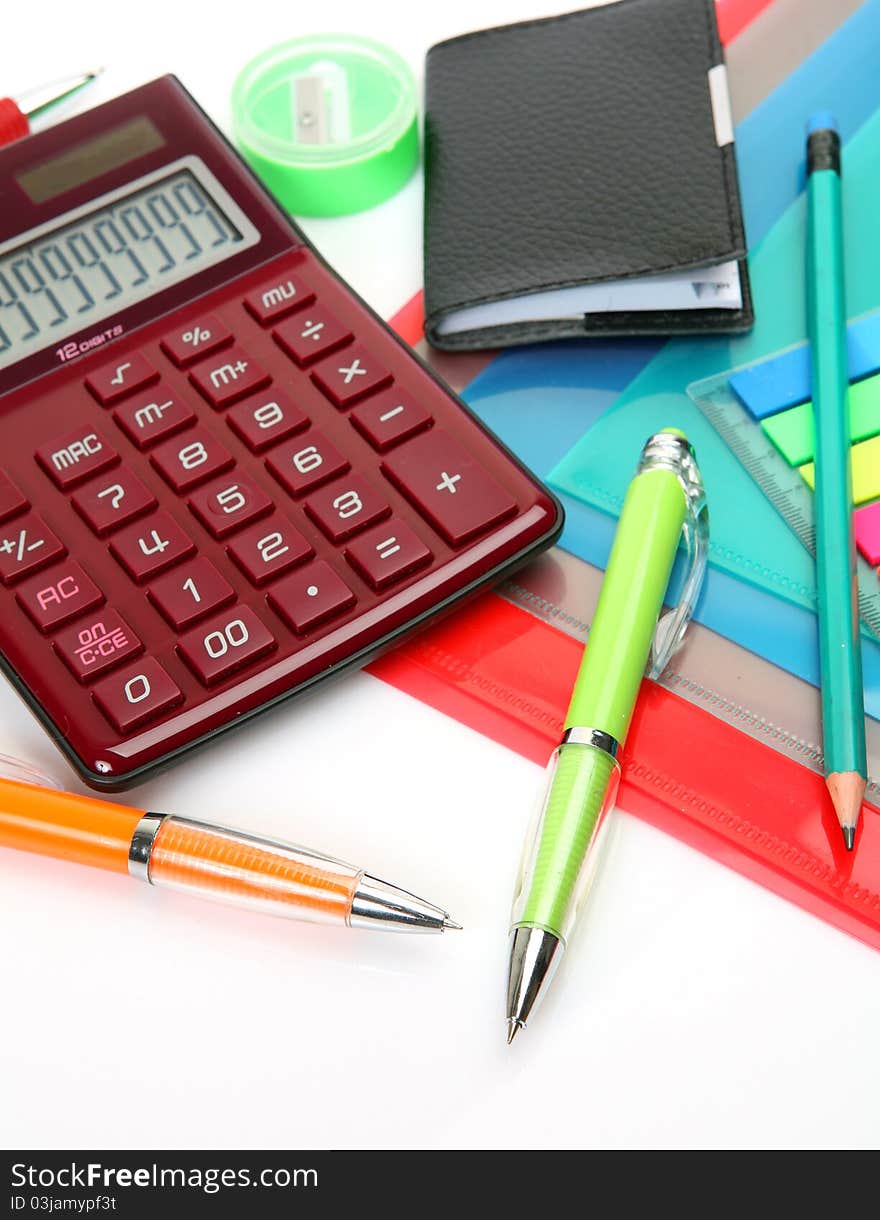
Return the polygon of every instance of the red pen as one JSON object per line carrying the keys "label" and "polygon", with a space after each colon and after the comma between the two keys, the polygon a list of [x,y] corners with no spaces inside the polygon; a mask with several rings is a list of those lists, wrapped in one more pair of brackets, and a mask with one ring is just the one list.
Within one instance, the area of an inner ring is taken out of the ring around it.
{"label": "red pen", "polygon": [[103,69],[51,82],[27,91],[25,95],[15,99],[10,97],[0,98],[0,146],[9,144],[29,134],[31,119],[43,113],[95,79]]}

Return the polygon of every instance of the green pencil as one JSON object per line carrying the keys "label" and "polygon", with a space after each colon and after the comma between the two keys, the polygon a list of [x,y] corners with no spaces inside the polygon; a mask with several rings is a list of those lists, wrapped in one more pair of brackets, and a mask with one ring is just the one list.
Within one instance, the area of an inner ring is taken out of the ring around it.
{"label": "green pencil", "polygon": [[822,113],[809,121],[807,139],[807,306],[815,427],[815,513],[823,746],[826,783],[848,849],[852,849],[867,779],[863,685],[857,595],[849,429],[848,374],[839,134],[833,117]]}

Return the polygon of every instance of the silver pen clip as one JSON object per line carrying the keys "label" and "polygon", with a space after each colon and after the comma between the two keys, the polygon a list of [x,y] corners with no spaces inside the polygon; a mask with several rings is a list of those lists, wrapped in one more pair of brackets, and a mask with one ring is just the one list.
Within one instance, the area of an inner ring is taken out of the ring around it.
{"label": "silver pen clip", "polygon": [[688,559],[688,569],[677,605],[661,613],[652,644],[646,671],[648,677],[655,679],[659,677],[682,644],[698,598],[708,559],[709,517],[704,485],[692,446],[682,435],[672,432],[660,432],[649,438],[642,451],[637,472],[665,468],[676,475],[685,494],[687,507],[683,529]]}

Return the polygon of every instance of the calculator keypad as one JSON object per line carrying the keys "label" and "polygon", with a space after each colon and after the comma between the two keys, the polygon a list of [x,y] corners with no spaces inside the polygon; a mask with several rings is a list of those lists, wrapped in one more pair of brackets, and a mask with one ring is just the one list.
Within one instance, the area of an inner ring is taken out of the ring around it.
{"label": "calculator keypad", "polygon": [[98,402],[106,406],[122,399],[142,387],[158,379],[159,375],[158,371],[141,353],[133,352],[124,357],[120,356],[116,362],[110,362],[91,372],[84,382]]}
{"label": "calculator keypad", "polygon": [[78,564],[71,560],[66,560],[64,564],[56,566],[50,575],[39,575],[30,578],[19,586],[15,596],[18,602],[41,631],[48,632],[104,601],[104,595]]}
{"label": "calculator keypad", "polygon": [[346,551],[346,557],[374,589],[381,590],[400,580],[415,569],[425,566],[432,559],[432,553],[417,534],[401,518],[391,517],[379,527],[350,544]]}
{"label": "calculator keypad", "polygon": [[308,426],[310,419],[285,391],[274,388],[270,391],[248,398],[231,408],[226,417],[227,424],[253,453],[260,453]]}
{"label": "calculator keypad", "polygon": [[458,545],[515,512],[516,504],[512,497],[444,431],[435,428],[386,457],[382,469],[450,544]]}
{"label": "calculator keypad", "polygon": [[308,540],[286,520],[276,513],[270,518],[238,535],[228,548],[229,555],[254,586],[261,587],[278,575],[313,555],[314,551]]}
{"label": "calculator keypad", "polygon": [[168,334],[161,341],[161,348],[178,368],[186,368],[231,343],[234,337],[232,331],[214,315],[207,315],[198,318]]}
{"label": "calculator keypad", "polygon": [[235,670],[247,665],[276,646],[274,637],[263,623],[249,607],[239,604],[220,613],[181,637],[178,651],[202,683],[208,686],[218,682]]}
{"label": "calculator keypad", "polygon": [[95,684],[91,694],[96,704],[121,735],[127,733],[183,702],[183,693],[160,664],[154,658],[145,657]]}
{"label": "calculator keypad", "polygon": [[36,458],[59,488],[65,490],[81,482],[118,461],[119,455],[97,430],[89,427],[81,427],[56,438],[36,451]]}
{"label": "calculator keypad", "polygon": [[115,411],[114,418],[121,429],[139,449],[144,450],[178,431],[196,419],[196,414],[192,406],[167,387],[164,383],[160,383],[150,394],[139,396]]}
{"label": "calculator keypad", "polygon": [[88,683],[105,671],[133,654],[143,652],[143,644],[125,620],[112,608],[106,606],[59,633],[54,639],[54,646],[59,655],[81,683]]}
{"label": "calculator keypad", "polygon": [[267,494],[253,483],[233,473],[208,485],[190,499],[189,505],[194,514],[215,539],[223,539],[244,525],[272,511],[273,503]]}
{"label": "calculator keypad", "polygon": [[235,598],[235,589],[211,562],[202,555],[177,566],[151,583],[147,591],[150,599],[175,629],[182,630]]}
{"label": "calculator keypad", "polygon": [[282,323],[274,330],[274,337],[281,347],[295,362],[299,368],[305,368],[321,358],[350,342],[353,337],[353,333],[325,307],[311,307],[301,314]]}
{"label": "calculator keypad", "polygon": [[194,551],[195,546],[191,539],[167,512],[160,510],[139,523],[125,529],[114,536],[110,544],[110,551],[135,582],[141,583]]}
{"label": "calculator keypad", "polygon": [[262,284],[244,297],[244,305],[257,321],[265,325],[287,314],[305,307],[315,299],[315,295],[310,286],[297,274],[296,276],[282,276]]}
{"label": "calculator keypad", "polygon": [[412,396],[393,387],[354,408],[351,414],[351,421],[377,451],[383,452],[411,436],[429,427],[433,421],[428,411]]}
{"label": "calculator keypad", "polygon": [[29,573],[45,566],[67,552],[63,544],[37,513],[29,512],[4,526],[0,531],[0,580],[8,586]]}
{"label": "calculator keypad", "polygon": [[177,439],[165,443],[154,450],[150,456],[153,464],[173,490],[179,493],[186,492],[232,466],[234,462],[232,455],[209,431],[200,428],[188,432]]}
{"label": "calculator keypad", "polygon": [[365,346],[359,345],[347,347],[315,368],[311,374],[312,380],[331,402],[339,408],[343,408],[362,399],[389,384],[392,379],[391,374]]}
{"label": "calculator keypad", "polygon": [[268,384],[271,375],[237,344],[189,375],[191,382],[211,405],[218,409],[230,404]]}
{"label": "calculator keypad", "polygon": [[277,583],[269,594],[268,601],[286,623],[296,632],[301,635],[328,618],[340,613],[355,603],[355,594],[326,562],[317,560]]}
{"label": "calculator keypad", "polygon": [[[0,629],[4,654],[90,781],[98,775],[120,783],[221,727],[395,637],[414,620],[550,537],[557,524],[555,506],[529,476],[515,465],[310,253],[299,250],[206,296],[191,309],[144,326],[102,352],[58,372],[37,401],[22,392],[23,411],[8,407],[0,423],[8,473],[0,473],[0,600],[7,598]],[[490,531],[501,522],[510,537],[494,546]]]}
{"label": "calculator keypad", "polygon": [[313,429],[274,451],[266,463],[268,469],[289,494],[295,498],[345,472],[349,466],[348,460],[323,433]]}
{"label": "calculator keypad", "polygon": [[114,470],[100,479],[94,480],[72,495],[72,504],[97,536],[104,536],[119,528],[157,506],[157,500],[154,494],[132,470],[125,466],[117,466]]}
{"label": "calculator keypad", "polygon": [[333,543],[340,543],[391,513],[391,506],[362,476],[349,475],[318,492],[305,502],[305,510]]}

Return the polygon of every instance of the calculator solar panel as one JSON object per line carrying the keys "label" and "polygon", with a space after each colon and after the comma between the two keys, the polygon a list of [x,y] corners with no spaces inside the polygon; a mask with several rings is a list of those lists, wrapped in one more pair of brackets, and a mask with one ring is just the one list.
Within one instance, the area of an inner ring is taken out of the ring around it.
{"label": "calculator solar panel", "polygon": [[368,657],[555,541],[563,518],[558,503],[327,266],[270,199],[174,78],[168,76],[0,152],[0,644],[4,669],[86,781],[97,787],[122,788],[262,709]]}

